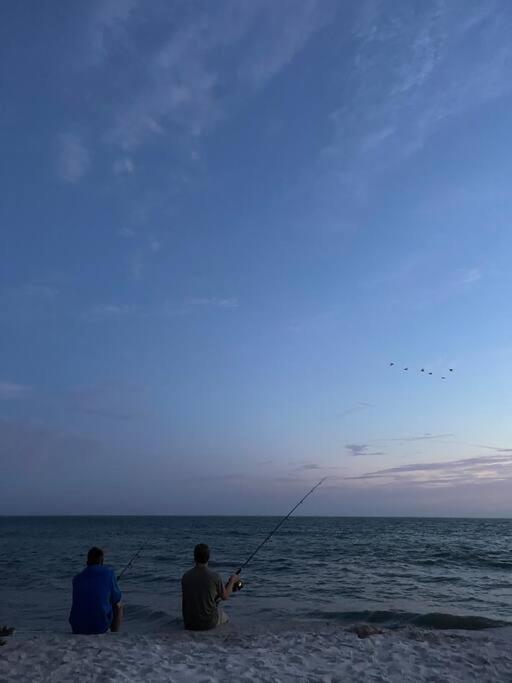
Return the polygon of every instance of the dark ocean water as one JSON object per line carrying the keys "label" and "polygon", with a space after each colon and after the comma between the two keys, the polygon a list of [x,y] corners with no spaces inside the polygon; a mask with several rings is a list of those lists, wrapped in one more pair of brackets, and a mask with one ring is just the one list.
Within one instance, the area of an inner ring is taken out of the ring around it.
{"label": "dark ocean water", "polygon": [[[247,585],[225,605],[232,622],[244,625],[289,625],[318,620],[367,621],[394,626],[409,624],[434,628],[482,628],[512,621],[512,520],[357,518],[318,518],[293,517],[282,527],[242,573]],[[269,517],[100,517],[16,518],[0,517],[0,624],[7,623],[22,631],[67,631],[72,576],[83,568],[86,550],[94,544],[105,548],[106,562],[119,571],[145,541],[147,545],[120,582],[126,609],[126,629],[130,631],[180,629],[180,577],[191,565],[193,546],[202,541],[212,546],[212,565],[226,580],[273,527],[278,519]]]}

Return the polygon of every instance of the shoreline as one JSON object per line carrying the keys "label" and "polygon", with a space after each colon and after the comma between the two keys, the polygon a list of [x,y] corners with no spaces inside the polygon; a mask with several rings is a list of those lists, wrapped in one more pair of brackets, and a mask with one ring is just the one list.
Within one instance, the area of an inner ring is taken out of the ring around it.
{"label": "shoreline", "polygon": [[177,631],[140,635],[125,633],[82,636],[49,633],[12,635],[0,650],[0,680],[19,681],[211,681],[344,681],[384,681],[392,683],[407,680],[422,681],[442,680],[462,683],[469,680],[494,682],[512,680],[512,628],[491,629],[484,631],[435,631],[410,627],[398,630],[386,629],[364,638],[336,625],[326,623],[301,629],[295,627],[277,632],[257,632],[238,628],[232,624],[207,632],[196,633]]}

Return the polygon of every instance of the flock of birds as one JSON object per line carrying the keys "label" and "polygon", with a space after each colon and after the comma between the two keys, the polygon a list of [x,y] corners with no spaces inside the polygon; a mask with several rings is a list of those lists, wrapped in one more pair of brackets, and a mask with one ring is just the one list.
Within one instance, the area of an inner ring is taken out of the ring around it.
{"label": "flock of birds", "polygon": [[[432,376],[433,372],[429,371],[424,368],[420,368],[418,372],[427,374]],[[401,369],[404,373],[409,371],[409,367],[405,367]],[[389,367],[397,366],[395,362],[389,362]],[[454,368],[449,368],[447,372],[452,373],[454,372]],[[439,378],[442,380],[446,380],[447,376],[443,375]]]}

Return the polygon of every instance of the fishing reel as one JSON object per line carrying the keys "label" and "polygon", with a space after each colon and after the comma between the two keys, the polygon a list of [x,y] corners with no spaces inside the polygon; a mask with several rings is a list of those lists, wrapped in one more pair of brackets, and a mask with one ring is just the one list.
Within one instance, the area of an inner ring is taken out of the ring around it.
{"label": "fishing reel", "polygon": [[232,591],[235,592],[239,591],[244,587],[244,583],[241,579],[237,579],[239,580],[235,582],[232,587]]}
{"label": "fishing reel", "polygon": [[244,586],[244,582],[240,578],[241,568],[239,568],[235,573],[236,576],[238,576],[238,580],[233,583],[232,586],[232,592],[236,592],[241,590]]}

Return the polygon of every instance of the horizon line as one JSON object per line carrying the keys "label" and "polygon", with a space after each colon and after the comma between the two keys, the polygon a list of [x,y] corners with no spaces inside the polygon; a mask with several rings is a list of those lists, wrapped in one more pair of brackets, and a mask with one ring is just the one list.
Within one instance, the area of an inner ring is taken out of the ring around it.
{"label": "horizon line", "polygon": [[[279,518],[284,516],[279,514],[270,515],[264,514],[180,514],[118,513],[109,513],[89,514],[85,513],[73,514],[8,514],[0,513],[0,519],[10,519],[15,518],[19,519],[36,518],[130,518],[138,517],[149,518],[247,518]],[[451,520],[464,520],[468,519],[481,520],[488,519],[512,521],[512,513],[508,516],[492,515],[411,515],[348,515],[322,514],[320,515],[295,515],[289,519],[297,518],[308,519],[314,518],[323,519],[327,518],[332,519],[428,519]]]}

